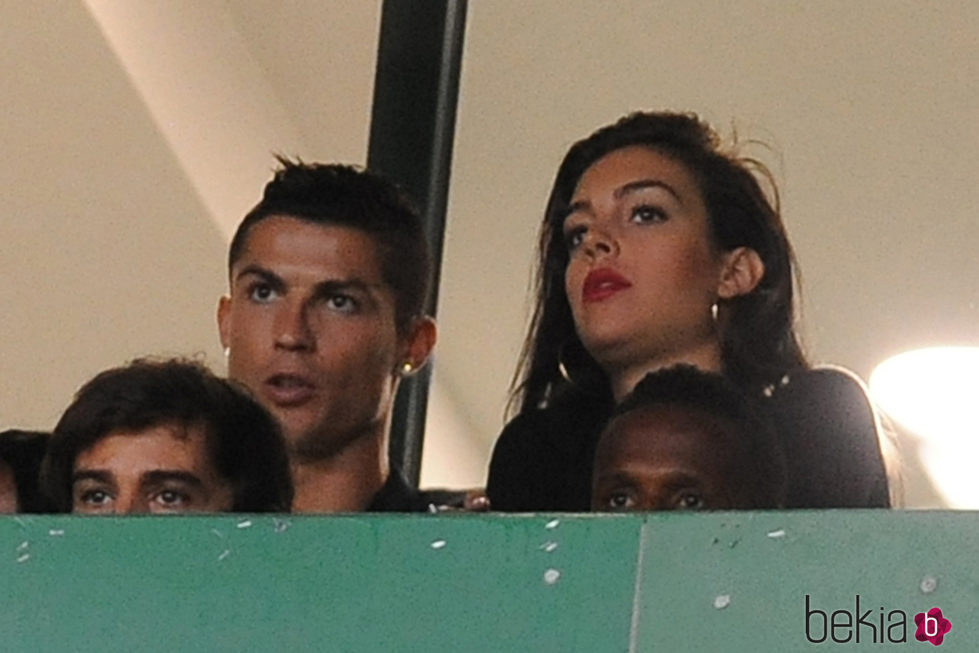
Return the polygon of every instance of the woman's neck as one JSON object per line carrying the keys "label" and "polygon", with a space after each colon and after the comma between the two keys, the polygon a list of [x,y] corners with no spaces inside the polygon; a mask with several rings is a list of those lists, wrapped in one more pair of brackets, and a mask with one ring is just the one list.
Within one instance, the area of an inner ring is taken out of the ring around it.
{"label": "woman's neck", "polygon": [[690,365],[706,372],[720,373],[722,369],[722,362],[720,349],[716,341],[706,343],[695,349],[677,353],[670,356],[662,356],[644,360],[632,364],[628,364],[607,368],[606,372],[609,378],[615,402],[619,403],[625,398],[646,374],[677,365],[682,364]]}

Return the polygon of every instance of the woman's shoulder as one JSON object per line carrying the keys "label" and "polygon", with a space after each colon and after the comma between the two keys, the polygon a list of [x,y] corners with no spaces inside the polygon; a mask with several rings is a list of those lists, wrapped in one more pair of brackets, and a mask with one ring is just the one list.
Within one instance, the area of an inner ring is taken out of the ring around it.
{"label": "woman's shoulder", "polygon": [[788,374],[773,390],[769,399],[770,414],[785,446],[790,470],[790,478],[796,478],[790,485],[789,507],[885,507],[889,505],[886,468],[881,450],[879,418],[864,384],[855,374],[841,367],[823,366]]}
{"label": "woman's shoulder", "polygon": [[828,410],[832,413],[841,413],[855,417],[863,416],[871,421],[876,426],[874,409],[866,387],[860,378],[850,370],[838,366],[824,365],[787,374],[773,390],[772,394],[777,407],[805,407],[807,411]]}

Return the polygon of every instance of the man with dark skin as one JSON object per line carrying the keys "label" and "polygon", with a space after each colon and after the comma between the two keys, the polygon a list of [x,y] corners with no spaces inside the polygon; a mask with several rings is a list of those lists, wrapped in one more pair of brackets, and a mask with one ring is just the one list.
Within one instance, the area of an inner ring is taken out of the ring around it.
{"label": "man with dark skin", "polygon": [[340,165],[306,164],[279,158],[282,166],[266,187],[262,200],[243,220],[231,244],[229,256],[230,293],[220,299],[217,315],[221,342],[226,351],[229,377],[244,384],[279,423],[287,441],[295,488],[294,512],[419,511],[428,508],[428,497],[409,487],[400,472],[389,465],[387,453],[393,401],[400,379],[424,365],[436,340],[435,322],[424,314],[431,266],[418,214],[392,184],[371,173]]}

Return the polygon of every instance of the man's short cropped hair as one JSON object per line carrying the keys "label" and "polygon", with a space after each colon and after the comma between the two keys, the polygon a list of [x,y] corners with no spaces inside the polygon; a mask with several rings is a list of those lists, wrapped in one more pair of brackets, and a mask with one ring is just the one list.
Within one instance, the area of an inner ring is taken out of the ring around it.
{"label": "man's short cropped hair", "polygon": [[261,200],[244,218],[238,227],[229,249],[229,272],[244,251],[250,230],[264,219],[277,216],[290,217],[326,226],[340,226],[358,229],[370,235],[376,246],[383,279],[394,290],[396,298],[396,322],[399,332],[405,333],[415,318],[424,314],[428,297],[432,264],[419,213],[407,195],[391,182],[368,171],[341,164],[304,163],[278,156],[280,167],[266,186]]}
{"label": "man's short cropped hair", "polygon": [[638,383],[630,394],[616,407],[610,420],[638,409],[665,405],[685,407],[726,420],[733,428],[734,442],[742,462],[743,482],[754,503],[753,508],[770,508],[784,505],[787,489],[787,468],[783,448],[772,426],[737,387],[720,375],[702,371],[692,366],[682,364],[649,373]]}
{"label": "man's short cropped hair", "polygon": [[53,509],[58,512],[71,512],[74,465],[79,455],[116,431],[144,431],[160,426],[173,425],[184,433],[197,426],[204,432],[211,465],[231,486],[233,497],[232,510],[236,512],[289,512],[293,496],[293,488],[285,445],[276,422],[244,389],[233,382],[219,378],[198,362],[179,359],[162,360],[138,359],[125,366],[104,371],[82,386],[56,426],[42,466],[41,486]]}
{"label": "man's short cropped hair", "polygon": [[0,432],[0,460],[11,468],[17,493],[17,512],[43,512],[44,504],[38,482],[39,472],[50,434],[46,432],[12,429]]}

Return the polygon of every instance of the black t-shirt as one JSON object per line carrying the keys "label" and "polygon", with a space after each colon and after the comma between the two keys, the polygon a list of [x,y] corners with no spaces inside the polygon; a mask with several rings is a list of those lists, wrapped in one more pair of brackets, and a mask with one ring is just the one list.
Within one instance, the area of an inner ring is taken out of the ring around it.
{"label": "black t-shirt", "polygon": [[[784,447],[788,470],[787,508],[861,508],[890,506],[887,476],[879,441],[876,414],[860,382],[850,374],[837,368],[821,368],[794,373],[788,381],[776,387],[770,397],[761,398],[758,405],[770,417]],[[489,469],[487,490],[492,510],[508,512],[564,511],[581,512],[589,511],[592,465],[597,438],[612,408],[607,401],[569,394],[543,409],[522,413],[507,424],[495,445]]]}

